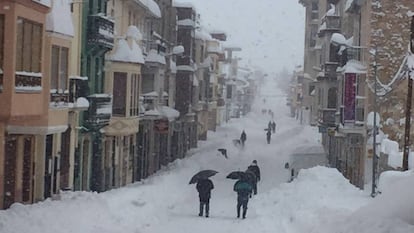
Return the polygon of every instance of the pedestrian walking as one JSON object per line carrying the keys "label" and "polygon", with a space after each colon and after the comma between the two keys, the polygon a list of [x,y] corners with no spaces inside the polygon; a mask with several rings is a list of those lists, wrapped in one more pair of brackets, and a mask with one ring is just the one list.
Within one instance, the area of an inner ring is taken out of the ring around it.
{"label": "pedestrian walking", "polygon": [[267,144],[270,144],[271,136],[272,132],[271,134],[271,130],[267,130],[266,136]]}
{"label": "pedestrian walking", "polygon": [[196,187],[197,190],[199,194],[199,199],[200,203],[199,208],[199,216],[203,216],[204,205],[205,207],[205,217],[209,218],[209,204],[211,196],[211,190],[215,188],[214,187],[213,183],[210,179],[206,178],[207,179],[202,179],[198,180]]}
{"label": "pedestrian walking", "polygon": [[249,197],[252,191],[252,188],[246,178],[237,181],[234,185],[233,190],[238,193],[237,194],[237,218],[240,218],[240,213],[241,207],[243,208],[242,217],[244,220],[246,217]]}
{"label": "pedestrian walking", "polygon": [[240,137],[241,145],[244,146],[245,144],[246,139],[247,141],[247,136],[244,130],[243,130]]}
{"label": "pedestrian walking", "polygon": [[270,131],[272,130],[272,123],[270,120],[268,123],[267,130]]}
{"label": "pedestrian walking", "polygon": [[271,124],[272,132],[275,133],[276,129],[276,124],[274,120]]}
{"label": "pedestrian walking", "polygon": [[257,164],[257,160],[253,160],[251,165],[249,165],[247,170],[252,172],[256,175],[255,176],[256,179],[252,188],[253,188],[253,194],[256,195],[257,195],[257,184],[260,180],[261,179],[260,174],[260,169],[258,165]]}

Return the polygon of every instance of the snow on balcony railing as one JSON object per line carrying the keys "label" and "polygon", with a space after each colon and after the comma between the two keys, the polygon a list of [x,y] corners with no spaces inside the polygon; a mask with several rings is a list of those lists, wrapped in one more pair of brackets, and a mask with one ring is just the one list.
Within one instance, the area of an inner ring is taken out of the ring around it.
{"label": "snow on balcony railing", "polygon": [[15,73],[15,90],[18,92],[38,92],[42,90],[41,81],[42,77],[42,73],[28,72],[22,71],[18,71],[16,72]]}

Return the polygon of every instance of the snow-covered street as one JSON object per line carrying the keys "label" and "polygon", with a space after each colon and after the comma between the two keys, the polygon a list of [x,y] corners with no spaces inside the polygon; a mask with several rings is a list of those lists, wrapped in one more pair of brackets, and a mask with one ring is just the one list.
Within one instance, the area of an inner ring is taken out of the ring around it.
{"label": "snow-covered street", "polygon": [[[396,216],[392,219],[384,215],[364,221],[365,216],[373,214],[372,207],[381,196],[373,200],[367,192],[362,191],[353,186],[335,169],[320,167],[304,170],[292,183],[288,183],[289,171],[283,167],[292,152],[299,147],[319,145],[319,135],[316,128],[301,124],[295,119],[290,117],[283,93],[276,88],[276,84],[268,80],[260,91],[262,95],[268,95],[264,104],[261,98],[257,98],[253,111],[245,118],[233,119],[227,124],[219,128],[217,132],[209,132],[207,141],[199,143],[198,148],[190,152],[191,156],[175,162],[147,180],[122,188],[103,193],[73,192],[62,193],[61,200],[49,200],[31,205],[14,204],[10,209],[0,211],[0,233],[165,233],[178,232],[182,233],[269,232],[287,233],[306,232],[414,232],[414,225],[409,224],[412,219]],[[225,179],[230,171],[245,170],[253,159],[257,160],[263,176],[258,186],[258,194],[249,201],[249,207],[246,220],[236,219],[236,194],[232,189],[235,180]],[[204,169],[213,169],[220,172],[211,178],[215,185],[210,203],[210,218],[198,217],[198,195],[194,185],[187,184],[193,174]],[[277,129],[268,146],[264,132],[270,117],[261,113],[262,108],[274,110]],[[234,146],[232,140],[239,138],[242,129],[248,134],[245,149],[240,149]],[[218,152],[218,148],[227,148],[228,160]],[[405,216],[414,216],[413,209],[406,207]],[[389,206],[378,212],[394,209]],[[358,209],[366,205],[372,205],[367,209]],[[414,196],[411,188],[411,194],[406,190],[406,195]],[[356,218],[351,216],[357,209]],[[401,196],[400,200],[407,200]]]}

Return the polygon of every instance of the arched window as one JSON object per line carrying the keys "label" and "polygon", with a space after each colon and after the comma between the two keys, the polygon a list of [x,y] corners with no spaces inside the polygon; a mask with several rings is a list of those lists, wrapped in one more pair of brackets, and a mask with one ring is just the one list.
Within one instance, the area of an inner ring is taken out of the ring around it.
{"label": "arched window", "polygon": [[328,106],[326,107],[331,108],[336,108],[337,102],[337,88],[333,87],[331,87],[328,91]]}

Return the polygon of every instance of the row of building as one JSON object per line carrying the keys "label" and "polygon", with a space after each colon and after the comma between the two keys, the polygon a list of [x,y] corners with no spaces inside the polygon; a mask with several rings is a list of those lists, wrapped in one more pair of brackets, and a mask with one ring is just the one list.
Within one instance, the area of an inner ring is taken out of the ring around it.
{"label": "row of building", "polygon": [[[386,139],[398,143],[400,152],[404,149],[406,104],[407,100],[409,62],[410,44],[414,28],[411,28],[412,14],[410,10],[414,10],[414,3],[409,0],[386,1],[374,0],[299,0],[306,10],[305,54],[303,67],[296,70],[293,76],[289,101],[292,108],[292,116],[296,116],[305,122],[319,127],[322,138],[322,143],[328,156],[329,165],[336,168],[356,186],[362,188],[373,180],[375,185],[379,172],[379,162],[373,161],[374,150],[377,155],[378,161],[382,160],[381,140]],[[411,126],[409,145],[412,150],[413,132]],[[401,156],[400,163],[393,169],[403,169]]]}
{"label": "row of building", "polygon": [[198,140],[207,140],[207,130],[214,130],[223,123],[249,111],[256,89],[255,78],[262,76],[261,72],[239,67],[238,60],[231,54],[241,48],[222,45],[226,40],[226,33],[219,31],[206,32],[199,23],[200,16],[191,4],[175,3],[171,0],[98,0],[80,1],[58,0],[1,0],[0,5],[0,209],[7,208],[14,202],[29,203],[40,201],[66,190],[104,191],[131,183],[147,177],[174,160],[185,157],[189,149],[197,147]]}

